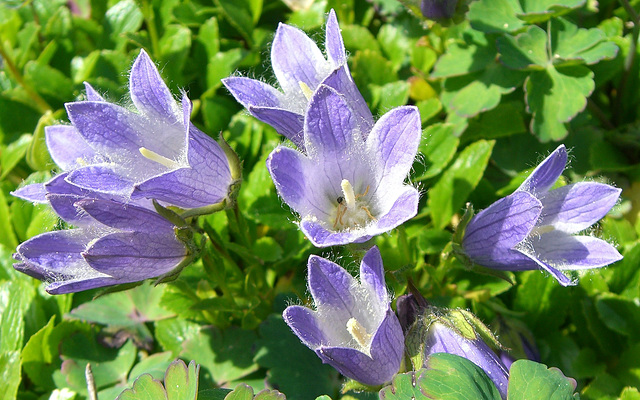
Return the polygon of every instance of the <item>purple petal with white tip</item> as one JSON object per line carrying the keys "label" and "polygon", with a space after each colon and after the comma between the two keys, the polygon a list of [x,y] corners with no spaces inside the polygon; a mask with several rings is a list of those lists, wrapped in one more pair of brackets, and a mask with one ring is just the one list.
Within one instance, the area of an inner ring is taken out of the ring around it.
{"label": "purple petal with white tip", "polygon": [[467,226],[462,244],[466,253],[471,259],[480,264],[496,257],[496,252],[502,249],[510,249],[525,239],[534,227],[542,209],[542,204],[532,195],[527,192],[516,192],[511,195],[497,201],[474,217]]}
{"label": "purple petal with white tip", "polygon": [[550,189],[561,175],[567,163],[567,152],[564,145],[560,145],[557,149],[542,162],[538,166],[520,186],[518,190],[528,191],[536,196]]}
{"label": "purple petal with white tip", "polygon": [[318,320],[315,312],[305,307],[299,306],[288,306],[283,313],[283,319],[303,343],[309,347],[316,347],[321,346],[322,343],[326,343],[327,341]]}
{"label": "purple petal with white tip", "polygon": [[47,203],[46,195],[47,193],[44,183],[35,183],[33,184],[29,184],[17,189],[10,194],[14,196],[33,203],[42,204]]}
{"label": "purple petal with white tip", "polygon": [[155,65],[146,52],[141,50],[133,65],[130,76],[130,91],[132,100],[136,107],[144,113],[156,116],[162,118],[172,115],[176,115],[178,111],[175,100],[159,73]]}
{"label": "purple petal with white tip", "polygon": [[[92,243],[82,254],[87,263],[95,270],[117,278],[130,279],[130,281],[137,281],[159,276],[171,271],[186,258],[188,254],[183,244],[178,241],[173,234],[156,234],[145,232],[117,232],[103,237]],[[130,267],[135,264],[135,268]]]}
{"label": "purple petal with white tip", "polygon": [[110,227],[127,231],[136,231],[152,233],[166,232],[168,234],[173,234],[173,224],[154,211],[132,205],[123,204],[118,202],[108,200],[96,199],[85,199],[76,202],[75,206],[83,211],[99,222]]}
{"label": "purple petal with white tip", "polygon": [[310,88],[315,88],[329,71],[330,66],[317,46],[304,32],[291,26],[280,23],[276,32],[271,51],[271,60],[274,73],[283,90],[286,94],[299,93],[299,98],[304,99],[300,86],[300,81]]}
{"label": "purple petal with white tip", "polygon": [[540,195],[539,199],[544,205],[539,225],[553,225],[555,229],[570,233],[576,233],[589,227],[605,216],[618,200],[621,190],[606,184],[587,182],[580,182],[556,189]]}
{"label": "purple petal with white tip", "polygon": [[328,58],[334,67],[346,65],[347,60],[345,48],[338,23],[335,11],[331,9],[328,15],[325,29],[326,33],[325,48]]}
{"label": "purple petal with white tip", "polygon": [[337,307],[350,311],[354,304],[354,299],[351,290],[355,282],[353,277],[345,270],[334,263],[323,258],[312,255],[309,259],[309,287],[312,295],[317,305]]}
{"label": "purple petal with white tip", "polygon": [[89,161],[93,161],[100,157],[97,154],[87,143],[76,129],[72,126],[58,125],[45,127],[45,137],[48,150],[54,162],[61,168],[66,171],[81,166]]}
{"label": "purple petal with white tip", "polygon": [[381,255],[379,249],[376,247],[372,247],[365,255],[362,260],[360,271],[360,279],[363,284],[367,283],[370,293],[375,294],[375,298],[382,303],[388,304],[389,300],[384,277],[384,269]]}

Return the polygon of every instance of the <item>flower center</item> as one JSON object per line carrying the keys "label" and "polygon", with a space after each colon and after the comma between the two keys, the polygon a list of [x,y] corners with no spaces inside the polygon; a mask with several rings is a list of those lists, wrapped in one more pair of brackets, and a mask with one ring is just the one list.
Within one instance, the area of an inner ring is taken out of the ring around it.
{"label": "flower center", "polygon": [[541,226],[535,227],[531,230],[528,236],[537,235],[541,235],[541,234],[550,232],[556,229],[551,225],[544,225],[546,226]]}
{"label": "flower center", "polygon": [[367,333],[367,332],[363,325],[358,322],[353,316],[347,321],[346,326],[347,330],[350,334],[363,349],[368,348],[371,338],[371,334]]}
{"label": "flower center", "polygon": [[337,203],[335,220],[333,226],[334,230],[346,230],[365,226],[369,222],[376,219],[371,213],[364,198],[370,189],[368,185],[364,193],[356,195],[352,185],[347,179],[343,179],[341,183],[341,187],[343,195],[337,198]]}
{"label": "flower center", "polygon": [[167,167],[171,169],[176,169],[182,167],[179,163],[173,160],[167,158],[148,149],[144,147],[140,147],[139,152],[146,158],[150,160],[158,163]]}

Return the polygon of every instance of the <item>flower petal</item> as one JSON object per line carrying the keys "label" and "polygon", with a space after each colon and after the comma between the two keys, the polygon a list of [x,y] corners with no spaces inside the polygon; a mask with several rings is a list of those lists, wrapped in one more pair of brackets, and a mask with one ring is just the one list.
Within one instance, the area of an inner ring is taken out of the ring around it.
{"label": "flower petal", "polygon": [[66,177],[67,182],[84,189],[95,191],[126,195],[130,193],[133,187],[134,182],[126,178],[117,172],[110,166],[101,166],[97,165],[80,168],[72,171]]}
{"label": "flower petal", "polygon": [[373,117],[369,108],[366,102],[362,96],[349,72],[347,65],[345,64],[336,69],[323,80],[321,84],[334,88],[339,93],[345,97],[347,102],[353,111],[357,119],[357,123],[363,138],[366,139],[370,131],[374,125]]}
{"label": "flower petal", "polygon": [[307,184],[306,179],[309,175],[305,168],[308,161],[304,155],[297,151],[283,146],[278,146],[269,156],[267,160],[267,167],[276,187],[278,193],[286,203],[301,215],[314,215],[320,218],[329,218],[328,210],[330,206],[329,202],[322,193],[317,192],[318,187],[311,187]]}
{"label": "flower petal", "polygon": [[312,157],[316,154],[323,158],[330,158],[331,161],[354,156],[347,151],[355,146],[356,140],[355,130],[357,129],[357,121],[345,99],[335,89],[322,85],[317,90],[310,101],[305,120],[305,143],[307,150]]}
{"label": "flower petal", "polygon": [[398,321],[394,314],[390,310],[372,340],[371,351],[371,356],[353,348],[339,347],[321,347],[315,351],[323,361],[331,365],[344,375],[367,385],[380,385],[389,381],[398,372],[404,350],[402,330]]}
{"label": "flower petal", "polygon": [[528,192],[519,191],[497,201],[486,209],[481,211],[472,218],[466,229],[462,243],[465,253],[475,262],[481,265],[488,266],[500,256],[500,250],[510,249],[527,237],[536,224],[542,208],[541,202]]}
{"label": "flower petal", "polygon": [[572,236],[560,231],[552,231],[531,238],[529,245],[534,249],[537,258],[554,267],[560,270],[571,270],[597,268],[608,265],[622,259],[622,257],[615,247],[603,240],[589,236]]}
{"label": "flower petal", "polygon": [[92,238],[87,232],[81,229],[49,232],[38,235],[24,242],[17,247],[16,252],[17,259],[25,264],[23,271],[35,277],[26,270],[35,271],[37,279],[55,280],[63,276],[70,276],[84,273],[90,269],[81,257],[81,253]]}
{"label": "flower petal", "polygon": [[318,308],[324,306],[332,307],[340,310],[347,310],[351,315],[351,311],[356,304],[352,291],[356,284],[355,280],[346,270],[334,263],[318,256],[313,255],[309,257],[308,266],[308,282],[310,291]]}
{"label": "flower petal", "polygon": [[279,108],[255,107],[249,107],[248,111],[259,120],[272,126],[277,132],[293,142],[300,151],[305,151],[303,128],[304,119],[303,115]]}
{"label": "flower petal", "polygon": [[153,232],[159,233],[164,231],[168,234],[173,233],[174,225],[154,211],[129,204],[124,204],[114,201],[99,199],[83,199],[75,203],[75,206],[86,213],[99,222],[110,227],[128,231]]}
{"label": "flower petal", "polygon": [[[389,302],[387,290],[384,275],[384,270],[383,263],[380,252],[377,246],[373,246],[365,255],[362,260],[360,270],[360,276],[361,284],[363,284],[374,298],[378,300],[379,305],[387,306]],[[378,308],[374,306],[373,308]]]}
{"label": "flower petal", "polygon": [[136,281],[160,276],[169,272],[175,268],[187,257],[188,253],[184,245],[177,240],[173,234],[155,234],[143,232],[117,232],[105,236],[92,243],[82,255],[89,265],[96,270],[119,279],[125,279],[131,281]]}
{"label": "flower petal", "polygon": [[543,194],[539,198],[543,205],[539,226],[551,225],[556,229],[569,233],[575,233],[587,228],[605,216],[610,209],[615,205],[622,190],[609,185],[589,182],[580,182],[553,190]]}
{"label": "flower petal", "polygon": [[222,82],[238,102],[242,104],[245,108],[249,108],[253,106],[261,107],[282,108],[282,93],[271,86],[258,80],[242,77],[229,77],[221,80]]}
{"label": "flower petal", "polygon": [[94,277],[77,277],[73,279],[65,279],[67,280],[53,282],[47,285],[45,289],[48,293],[54,295],[71,293],[109,286],[125,283],[129,283],[131,281],[124,279],[126,280],[117,279],[100,274],[100,276]]}
{"label": "flower petal", "polygon": [[283,319],[303,343],[307,346],[313,349],[317,348],[327,341],[317,318],[317,314],[308,308],[300,306],[288,306],[283,313]]}
{"label": "flower petal", "polygon": [[373,235],[363,229],[336,232],[325,227],[325,224],[315,219],[303,219],[299,224],[301,229],[305,235],[315,247],[326,247],[340,245],[344,245],[350,243],[363,243],[370,239]]}
{"label": "flower petal", "polygon": [[340,31],[335,11],[331,9],[327,18],[325,32],[325,50],[327,54],[329,62],[331,62],[334,68],[339,66],[346,65],[347,58],[344,43]]}
{"label": "flower petal", "polygon": [[416,107],[405,106],[396,108],[388,112],[380,118],[369,135],[366,144],[368,150],[378,155],[379,162],[377,162],[379,178],[376,187],[372,188],[374,196],[379,189],[388,190],[389,186],[402,181],[408,175],[416,155],[422,134],[420,115]]}
{"label": "flower petal", "polygon": [[564,145],[561,145],[541,163],[538,166],[520,186],[517,190],[527,191],[537,196],[545,192],[550,189],[561,175],[566,165],[567,159],[567,153]]}
{"label": "flower petal", "polygon": [[380,217],[369,229],[371,235],[375,235],[386,232],[398,226],[402,223],[412,218],[417,214],[419,198],[419,193],[413,186],[403,186],[397,189],[394,189],[394,193],[386,196],[384,200],[390,200],[393,196],[397,196],[390,206],[388,202],[377,205],[376,207],[381,209]]}
{"label": "flower petal", "polygon": [[87,82],[84,82],[86,97],[88,101],[105,101],[103,97]]}
{"label": "flower petal", "polygon": [[179,111],[176,102],[153,62],[145,51],[141,50],[133,65],[130,76],[130,90],[132,101],[139,110],[146,114],[163,118],[169,118],[179,116]]}
{"label": "flower petal", "polygon": [[274,73],[284,92],[288,95],[295,95],[299,101],[304,102],[305,98],[300,87],[300,82],[305,83],[309,89],[314,90],[323,78],[332,69],[317,46],[303,31],[288,25],[280,23],[276,32],[271,51],[271,60]]}
{"label": "flower petal", "polygon": [[45,127],[45,135],[47,147],[53,160],[61,169],[66,171],[84,165],[88,162],[93,163],[98,157],[97,153],[91,148],[76,129],[72,126],[58,125]]}
{"label": "flower petal", "polygon": [[33,184],[29,184],[17,189],[10,194],[14,196],[33,203],[42,204],[47,203],[46,195],[47,193],[44,183],[35,183]]}
{"label": "flower petal", "polygon": [[197,208],[219,203],[227,197],[232,179],[228,160],[224,152],[216,142],[193,126],[189,136],[189,146],[188,153],[189,167],[174,170],[147,180],[135,186],[132,196],[133,199],[151,198],[184,208]]}
{"label": "flower petal", "polygon": [[523,255],[529,258],[537,264],[539,268],[549,273],[564,287],[577,285],[577,283],[565,275],[560,271],[549,264],[538,258],[534,255],[527,252],[522,252]]}

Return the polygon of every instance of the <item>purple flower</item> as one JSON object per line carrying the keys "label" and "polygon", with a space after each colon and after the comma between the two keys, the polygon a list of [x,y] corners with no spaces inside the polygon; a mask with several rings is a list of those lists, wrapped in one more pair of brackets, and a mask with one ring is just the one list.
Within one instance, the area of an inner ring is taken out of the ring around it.
{"label": "purple flower", "polygon": [[567,161],[566,148],[562,145],[543,161],[514,193],[496,202],[473,217],[464,230],[464,236],[461,242],[461,251],[472,263],[499,270],[526,270],[541,269],[550,273],[564,286],[576,284],[560,271],[567,270],[580,270],[605,266],[623,258],[614,247],[605,241],[588,235],[573,235],[588,228],[602,218],[616,203],[621,191],[609,185],[592,182],[580,182],[550,190],[564,169]]}
{"label": "purple flower", "polygon": [[[217,143],[190,123],[191,103],[184,94],[180,106],[174,99],[148,55],[142,50],[133,65],[130,77],[130,92],[135,111],[105,101],[89,84],[85,84],[87,92],[87,101],[67,103],[66,108],[73,126],[58,125],[46,128],[47,145],[54,161],[66,172],[64,180],[80,189],[104,193],[122,199],[155,199],[163,203],[191,210],[191,214],[206,213],[212,205],[219,205],[227,199],[239,176],[238,160]],[[14,192],[16,196],[38,202],[45,202],[46,185],[28,186]]]}
{"label": "purple flower", "polygon": [[[18,246],[14,258],[19,262],[13,265],[15,269],[45,282],[47,292],[54,294],[63,294],[118,284],[134,282],[157,277],[161,279],[174,275],[191,260],[192,256],[188,242],[188,235],[154,211],[146,208],[100,199],[59,199],[55,196],[75,196],[66,194],[60,195],[50,194],[52,205],[63,204],[67,216],[80,228],[45,233],[32,238]],[[69,201],[73,201],[76,209],[74,217],[68,208]]]}
{"label": "purple flower", "polygon": [[305,118],[304,135],[305,153],[279,145],[268,157],[267,166],[279,194],[287,204],[301,216],[300,227],[314,245],[320,247],[367,241],[374,236],[392,229],[414,216],[417,212],[419,194],[415,188],[403,183],[411,167],[416,154],[421,136],[420,116],[416,108],[408,106],[395,108],[380,118],[371,131],[363,131],[347,100],[334,89],[321,84],[312,98]]}
{"label": "purple flower", "polygon": [[457,6],[458,0],[422,0],[420,4],[420,9],[422,13],[425,18],[437,21],[453,17]]}
{"label": "purple flower", "polygon": [[472,362],[482,369],[492,381],[500,393],[502,398],[506,400],[509,374],[508,370],[498,357],[478,335],[468,323],[464,330],[460,330],[446,318],[438,318],[429,325],[425,343],[425,361],[431,354],[440,353],[445,353],[454,354],[465,358]]}
{"label": "purple flower", "polygon": [[390,299],[385,285],[383,264],[378,248],[373,246],[365,255],[360,266],[360,284],[348,272],[336,264],[318,256],[311,256],[308,265],[308,277],[309,287],[315,303],[316,311],[300,306],[289,306],[283,313],[284,320],[305,345],[315,351],[322,361],[331,365],[344,375],[367,385],[380,385],[389,381],[398,372],[404,349],[404,341],[402,329],[397,318],[390,307]]}
{"label": "purple flower", "polygon": [[303,31],[285,24],[280,24],[276,32],[271,51],[271,63],[282,92],[260,81],[244,77],[230,77],[223,80],[224,84],[233,95],[254,117],[272,126],[281,134],[289,139],[300,149],[304,151],[303,120],[308,103],[314,91],[322,84],[332,87],[345,97],[352,108],[363,132],[370,130],[373,125],[372,115],[351,77],[346,62],[346,53],[335,13],[331,9],[326,24],[325,57],[315,43]]}

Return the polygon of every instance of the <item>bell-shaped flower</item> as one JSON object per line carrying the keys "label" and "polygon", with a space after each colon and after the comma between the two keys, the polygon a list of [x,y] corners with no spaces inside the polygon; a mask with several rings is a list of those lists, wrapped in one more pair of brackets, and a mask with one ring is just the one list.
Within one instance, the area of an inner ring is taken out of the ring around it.
{"label": "bell-shaped flower", "polygon": [[423,16],[428,19],[436,21],[447,19],[453,17],[455,13],[458,0],[422,0],[420,3],[420,10]]}
{"label": "bell-shaped flower", "polygon": [[372,237],[392,229],[416,215],[419,195],[414,187],[404,184],[417,152],[421,136],[421,125],[419,113],[415,107],[405,106],[393,109],[380,118],[371,131],[362,131],[357,118],[346,99],[333,88],[321,85],[312,98],[305,118],[304,135],[305,153],[283,146],[278,146],[268,157],[267,166],[279,194],[288,205],[301,216],[300,228],[314,245],[320,247],[367,241]]}
{"label": "bell-shaped flower", "polygon": [[580,182],[550,190],[565,168],[567,157],[565,146],[561,145],[541,163],[514,193],[497,201],[473,217],[456,236],[462,236],[459,247],[461,254],[475,264],[498,270],[528,270],[541,269],[550,273],[564,286],[575,284],[570,278],[563,274],[562,270],[579,270],[602,267],[622,259],[616,248],[605,241],[589,235],[574,235],[588,228],[606,215],[617,202],[621,190],[610,185],[593,182]]}
{"label": "bell-shaped flower", "polygon": [[365,255],[361,263],[359,283],[344,269],[332,262],[317,256],[311,256],[308,265],[308,285],[315,304],[315,310],[300,306],[289,306],[283,313],[284,320],[304,344],[316,352],[323,362],[331,365],[344,375],[367,385],[380,385],[389,381],[399,370],[404,350],[404,338],[400,323],[390,307],[390,299],[385,285],[383,264],[378,248],[373,246]]}
{"label": "bell-shaped flower", "polygon": [[274,127],[278,132],[292,141],[299,149],[304,151],[303,122],[307,106],[314,91],[322,84],[332,87],[346,98],[364,132],[373,126],[373,120],[370,110],[356,86],[346,64],[346,53],[335,13],[332,9],[327,19],[325,44],[326,58],[313,40],[302,31],[294,27],[281,23],[277,29],[271,50],[271,63],[281,91],[260,81],[240,76],[223,79],[223,83],[236,99],[240,103],[256,118]]}
{"label": "bell-shaped flower", "polygon": [[[74,222],[80,227],[76,229],[48,232],[34,237],[19,245],[13,257],[19,262],[13,265],[15,269],[45,282],[47,292],[55,295],[144,280],[150,278],[174,276],[193,258],[189,235],[156,212],[147,208],[101,199],[73,200],[73,194],[66,195],[50,194],[52,205],[61,205],[68,222]],[[70,201],[74,201],[75,213],[68,206]]]}
{"label": "bell-shaped flower", "polygon": [[[238,160],[225,143],[219,144],[190,123],[191,103],[184,94],[180,106],[174,99],[149,56],[142,50],[132,68],[130,76],[130,92],[135,111],[106,101],[87,83],[87,101],[67,103],[66,107],[72,126],[59,125],[46,128],[47,145],[54,161],[67,173],[64,179],[78,188],[105,193],[124,199],[155,199],[163,203],[191,210],[192,214],[207,212],[208,207],[219,204],[227,199],[239,178]],[[46,188],[42,185],[23,187],[13,194],[31,201],[45,202]]]}

